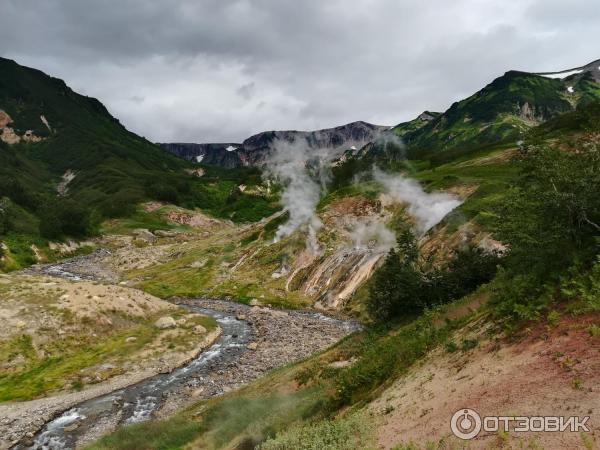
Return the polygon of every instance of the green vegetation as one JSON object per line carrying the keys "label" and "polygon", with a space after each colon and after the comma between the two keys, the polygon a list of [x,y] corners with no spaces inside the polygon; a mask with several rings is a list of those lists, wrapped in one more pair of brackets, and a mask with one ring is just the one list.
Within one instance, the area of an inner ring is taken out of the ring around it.
{"label": "green vegetation", "polygon": [[368,450],[377,448],[375,435],[370,418],[365,414],[356,414],[337,420],[326,420],[311,424],[295,427],[290,430],[280,433],[265,442],[258,447],[259,450],[350,450],[361,449]]}
{"label": "green vegetation", "polygon": [[170,419],[161,421],[154,421],[150,428],[147,423],[133,425],[121,428],[118,433],[104,437],[99,441],[86,448],[91,449],[107,449],[138,450],[142,449],[165,450],[180,449],[190,442],[201,433],[201,424],[195,421],[190,421],[180,416],[176,416]]}
{"label": "green vegetation", "polygon": [[[138,203],[148,200],[157,200],[192,208],[200,208],[215,216],[230,219],[236,222],[253,222],[271,214],[278,209],[277,196],[260,189],[262,183],[260,170],[251,168],[228,170],[205,167],[203,177],[193,172],[198,166],[173,156],[145,139],[127,131],[98,100],[74,93],[63,81],[48,76],[39,71],[21,66],[12,61],[0,58],[0,110],[5,111],[13,120],[9,125],[19,136],[30,130],[43,140],[36,142],[23,141],[10,145],[0,140],[0,240],[11,234],[26,236],[30,244],[37,240],[42,247],[49,239],[58,240],[68,237],[80,238],[97,233],[101,222],[106,218],[136,216]],[[0,270],[9,270],[32,264],[32,259],[16,257],[10,263],[0,262]],[[58,195],[57,188],[67,171],[74,177],[63,189],[64,195]],[[248,189],[243,192],[239,189],[240,184]],[[42,120],[42,115],[49,125],[49,129]]]}
{"label": "green vegetation", "polygon": [[580,146],[577,154],[542,146],[528,146],[521,156],[522,173],[518,181],[497,208],[495,229],[499,238],[510,245],[510,251],[496,285],[497,292],[491,301],[495,309],[495,315],[510,329],[516,324],[539,317],[555,298],[556,286],[562,285],[571,293],[577,292],[584,297],[586,288],[571,290],[578,277],[572,274],[590,274],[591,282],[588,286],[592,290],[595,264],[599,248],[597,240],[600,231],[600,153],[596,145]]}
{"label": "green vegetation", "polygon": [[497,254],[483,252],[480,248],[468,245],[457,250],[449,261],[439,268],[430,268],[427,263],[420,262],[416,241],[411,232],[407,230],[401,234],[398,243],[398,249],[391,249],[384,263],[376,272],[369,284],[369,295],[367,307],[372,317],[380,321],[384,321],[394,318],[410,316],[420,312],[425,308],[446,303],[462,297],[478,288],[482,284],[491,280],[495,274],[498,261]]}
{"label": "green vegetation", "polygon": [[572,110],[573,106],[565,97],[566,86],[563,81],[521,72],[511,71],[498,78],[481,90],[470,97],[454,104],[446,111],[424,126],[402,136],[409,149],[409,156],[421,158],[425,155],[430,156],[440,151],[459,148],[463,151],[484,145],[517,140],[530,128],[543,121]]}
{"label": "green vegetation", "polygon": [[[108,314],[112,322],[120,325],[112,327],[106,319],[103,325],[90,318],[79,319],[63,310],[64,326],[71,331],[63,335],[48,334],[49,330],[43,329],[36,337],[35,348],[31,335],[25,333],[14,335],[9,339],[0,342],[0,363],[9,367],[0,374],[0,401],[23,400],[30,400],[58,390],[75,388],[80,389],[87,383],[96,383],[124,372],[121,366],[135,358],[136,353],[142,351],[159,336],[162,331],[152,324],[161,314],[143,318],[115,313]],[[183,335],[170,342],[180,350],[188,350],[195,341],[190,330],[187,335]],[[216,321],[207,317],[198,317],[186,324],[188,330],[197,325],[202,325],[209,331],[216,327]],[[82,321],[86,329],[77,329],[78,324]],[[174,317],[182,316],[185,312],[181,309]],[[112,363],[105,368],[98,366],[108,362]],[[48,309],[52,309],[51,305],[44,303]],[[44,298],[37,302],[47,302]],[[12,364],[20,359],[17,365]]]}

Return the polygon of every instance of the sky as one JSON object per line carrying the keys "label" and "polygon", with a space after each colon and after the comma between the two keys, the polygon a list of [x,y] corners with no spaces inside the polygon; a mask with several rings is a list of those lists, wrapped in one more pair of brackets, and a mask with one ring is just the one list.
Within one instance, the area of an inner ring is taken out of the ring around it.
{"label": "sky", "polygon": [[65,80],[77,92],[99,98],[127,128],[155,142],[238,142],[260,131],[282,129],[308,130],[326,128],[358,120],[384,125],[393,125],[413,118],[424,110],[440,111],[475,92],[508,70],[553,71],[584,65],[600,57],[597,34],[600,10],[596,0],[167,0],[0,0],[0,55]]}

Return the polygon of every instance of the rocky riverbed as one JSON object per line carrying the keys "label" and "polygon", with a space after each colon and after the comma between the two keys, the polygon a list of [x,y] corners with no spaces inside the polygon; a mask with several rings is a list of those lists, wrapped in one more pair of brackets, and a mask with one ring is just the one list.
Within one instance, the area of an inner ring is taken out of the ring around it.
{"label": "rocky riverbed", "polygon": [[32,436],[30,431],[14,448],[55,449],[75,448],[90,442],[122,425],[168,416],[190,402],[219,395],[248,383],[270,370],[308,356],[331,345],[344,336],[357,329],[358,325],[310,311],[285,311],[257,305],[249,306],[220,300],[200,299],[180,299],[177,303],[196,312],[211,315],[217,319],[223,332],[219,340],[189,364],[168,374],[158,376],[131,386],[118,388],[114,391],[86,401],[69,409],[44,425],[40,432]]}
{"label": "rocky riverbed", "polygon": [[226,313],[246,322],[252,329],[251,341],[247,345],[248,351],[242,353],[237,359],[229,361],[215,361],[211,372],[205,375],[192,375],[185,388],[168,396],[158,415],[168,415],[192,399],[204,399],[229,391],[257,378],[269,370],[300,360],[333,344],[348,334],[361,328],[357,323],[346,321],[311,311],[282,310],[258,305],[250,306],[221,300],[201,299],[179,299],[178,304],[195,305]]}
{"label": "rocky riverbed", "polygon": [[[95,395],[74,393],[59,397],[35,400],[37,408],[24,407],[26,402],[0,405],[0,413],[8,409],[18,412],[0,418],[0,430],[11,439],[5,441],[5,448],[12,444],[16,448],[75,448],[92,441],[122,425],[168,416],[192,401],[213,397],[237,388],[259,377],[267,371],[300,360],[333,344],[343,337],[359,328],[358,324],[311,311],[283,310],[261,305],[256,299],[251,306],[228,301],[203,298],[173,300],[190,311],[216,317],[223,332],[217,341],[189,363],[181,368],[143,380],[148,374],[128,379],[117,379],[96,388]],[[60,263],[36,266],[28,271],[83,282],[89,280],[110,285],[118,283],[118,275],[107,267],[103,260],[111,254],[106,250],[100,249],[89,255],[74,258]]]}

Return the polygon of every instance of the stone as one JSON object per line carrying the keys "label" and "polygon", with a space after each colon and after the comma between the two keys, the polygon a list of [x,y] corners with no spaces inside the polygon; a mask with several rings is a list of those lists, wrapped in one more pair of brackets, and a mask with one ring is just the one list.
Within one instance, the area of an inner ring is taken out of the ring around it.
{"label": "stone", "polygon": [[197,325],[193,327],[193,332],[197,334],[203,334],[207,332],[206,328],[204,326],[200,325]]}
{"label": "stone", "polygon": [[168,316],[164,316],[160,318],[153,324],[158,328],[160,329],[164,329],[173,328],[177,326],[176,320],[172,317]]}
{"label": "stone", "polygon": [[250,306],[259,306],[260,304],[261,303],[257,300],[259,299],[253,298],[250,302]]}
{"label": "stone", "polygon": [[79,423],[75,423],[64,427],[63,430],[65,432],[72,432],[76,430],[79,426]]}
{"label": "stone", "polygon": [[153,233],[157,236],[162,237],[173,237],[177,236],[177,233],[173,231],[161,230],[157,230]]}
{"label": "stone", "polygon": [[129,343],[137,341],[137,337],[132,336],[125,338],[125,342]]}
{"label": "stone", "polygon": [[139,239],[141,239],[151,243],[156,241],[156,236],[151,232],[147,229],[137,229],[133,231],[133,235],[134,235]]}
{"label": "stone", "polygon": [[247,344],[247,348],[250,350],[256,350],[258,347],[258,343],[254,342]]}
{"label": "stone", "polygon": [[246,315],[240,313],[236,315],[236,319],[238,320],[242,320],[242,321],[247,319]]}

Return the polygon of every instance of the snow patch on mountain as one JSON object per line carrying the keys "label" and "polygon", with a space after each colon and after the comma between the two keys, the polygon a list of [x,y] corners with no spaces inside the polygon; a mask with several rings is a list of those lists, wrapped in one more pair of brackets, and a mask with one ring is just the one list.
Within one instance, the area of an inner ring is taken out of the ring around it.
{"label": "snow patch on mountain", "polygon": [[583,72],[583,69],[573,69],[573,70],[561,72],[549,73],[541,73],[537,74],[548,78],[557,79],[563,79],[568,77],[572,75],[578,74]]}

